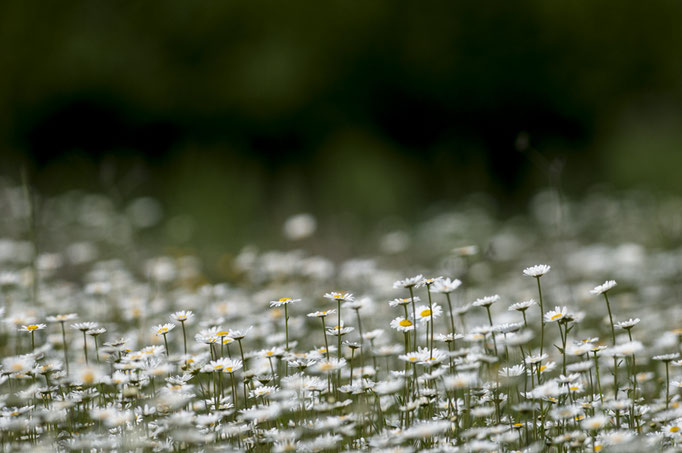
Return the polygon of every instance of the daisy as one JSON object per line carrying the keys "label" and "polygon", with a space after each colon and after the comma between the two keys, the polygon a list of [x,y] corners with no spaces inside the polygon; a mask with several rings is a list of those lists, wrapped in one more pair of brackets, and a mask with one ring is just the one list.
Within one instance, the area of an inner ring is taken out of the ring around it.
{"label": "daisy", "polygon": [[299,302],[302,300],[300,299],[294,299],[290,297],[285,297],[272,301],[270,301],[270,307],[278,307],[289,304]]}
{"label": "daisy", "polygon": [[191,311],[179,311],[170,315],[171,320],[177,321],[182,323],[190,321],[194,316],[193,312]]}
{"label": "daisy", "polygon": [[29,325],[24,325],[19,329],[17,330],[21,331],[28,332],[32,333],[38,330],[41,330],[47,327],[45,324],[31,324]]}
{"label": "daisy", "polygon": [[2,368],[4,373],[17,373],[21,374],[30,371],[33,367],[35,363],[35,357],[32,355],[23,355],[19,356],[7,357],[2,360]]}
{"label": "daisy", "polygon": [[653,360],[656,360],[665,362],[669,362],[678,358],[681,355],[678,353],[672,353],[668,354],[658,355],[652,357]]}
{"label": "daisy", "polygon": [[525,366],[518,364],[511,367],[504,367],[499,370],[499,375],[503,377],[515,377],[523,375]]}
{"label": "daisy", "polygon": [[444,377],[444,383],[445,387],[449,390],[456,390],[468,388],[476,387],[478,383],[478,374],[471,372],[464,372],[454,375]]}
{"label": "daisy", "polygon": [[544,275],[550,271],[551,267],[549,265],[542,264],[536,265],[524,269],[523,274],[527,276],[538,278]]}
{"label": "daisy", "polygon": [[242,330],[232,330],[229,335],[232,338],[238,341],[244,339],[249,332],[253,327],[254,326],[250,326],[246,329]]}
{"label": "daisy", "polygon": [[608,417],[602,414],[599,414],[592,417],[585,419],[581,423],[581,427],[588,431],[597,431],[606,426],[609,421]]}
{"label": "daisy", "polygon": [[617,285],[616,281],[614,280],[609,280],[591,290],[590,293],[596,295],[600,294],[604,294]]}
{"label": "daisy", "polygon": [[68,314],[58,314],[54,316],[49,316],[46,318],[48,322],[60,322],[62,323],[78,318],[78,315],[75,313],[70,313]]}
{"label": "daisy", "polygon": [[157,336],[166,335],[172,330],[176,327],[176,325],[172,323],[164,323],[166,324],[157,325],[152,327],[152,330]]}
{"label": "daisy", "polygon": [[100,325],[96,322],[83,322],[79,323],[75,323],[70,326],[75,329],[85,333],[86,331],[95,329]]}
{"label": "daisy", "polygon": [[567,307],[563,307],[555,306],[555,310],[551,310],[544,314],[544,319],[546,323],[552,322],[556,322],[560,321],[565,318],[568,314]]}
{"label": "daisy", "polygon": [[508,309],[508,311],[518,311],[523,312],[536,304],[535,300],[531,298],[531,299],[525,301],[517,302],[511,305]]}
{"label": "daisy", "polygon": [[631,319],[633,318],[630,319],[626,321],[617,322],[615,325],[616,328],[625,329],[623,330],[628,330],[632,328],[637,325],[640,321],[640,319],[638,318]]}
{"label": "daisy", "polygon": [[472,305],[478,307],[489,307],[496,302],[500,300],[500,296],[496,294],[495,295],[479,298],[472,302]]}
{"label": "daisy", "polygon": [[454,291],[461,286],[462,282],[458,279],[442,278],[442,277],[436,281],[431,287],[431,291],[435,293],[441,293],[448,294]]}
{"label": "daisy", "polygon": [[320,318],[321,317],[325,317],[336,312],[336,310],[335,309],[331,309],[329,310],[312,312],[307,314],[308,317],[316,317]]}
{"label": "daisy", "polygon": [[409,363],[417,363],[421,360],[420,357],[420,353],[416,352],[407,352],[409,353],[399,355],[398,357],[399,359]]}
{"label": "daisy", "polygon": [[434,366],[443,362],[447,357],[446,353],[437,349],[420,348],[419,355],[420,360],[419,364]]}
{"label": "daisy", "polygon": [[414,287],[424,279],[423,275],[421,274],[412,277],[406,278],[402,280],[395,281],[393,285],[394,288],[410,288]]}
{"label": "daisy", "polygon": [[[393,307],[407,305],[411,303],[413,299],[411,298],[397,298],[390,301],[389,302],[389,306]],[[414,298],[414,302],[419,302],[420,300],[419,296],[415,296]]]}
{"label": "daisy", "polygon": [[397,317],[390,322],[390,327],[397,330],[401,332],[408,332],[414,330],[414,325],[412,321],[406,318],[402,317]]}
{"label": "daisy", "polygon": [[424,305],[416,307],[417,319],[423,323],[432,321],[432,319],[440,317],[442,314],[442,308],[437,303],[432,306],[433,310],[429,309],[429,307]]}
{"label": "daisy", "polygon": [[434,284],[443,278],[444,277],[437,277],[433,278],[424,278],[414,286],[417,288],[424,287],[425,285],[428,289],[429,288]]}
{"label": "daisy", "polygon": [[328,292],[330,293],[325,293],[323,297],[333,301],[342,301],[342,302],[355,300],[354,299],[354,295],[352,293],[344,292]]}
{"label": "daisy", "polygon": [[337,358],[331,358],[329,359],[322,360],[316,364],[313,368],[314,371],[325,373],[331,373],[341,369],[348,364],[344,358],[339,359]]}

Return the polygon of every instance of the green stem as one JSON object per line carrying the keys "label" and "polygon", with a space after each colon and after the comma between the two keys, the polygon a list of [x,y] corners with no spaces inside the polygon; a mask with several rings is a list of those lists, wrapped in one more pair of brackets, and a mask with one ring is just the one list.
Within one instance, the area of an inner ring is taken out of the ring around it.
{"label": "green stem", "polygon": [[320,318],[322,322],[323,332],[325,344],[325,348],[327,359],[328,361],[330,358],[329,349],[327,337],[326,332],[325,322],[325,318],[323,317]]}
{"label": "green stem", "polygon": [[66,370],[68,376],[69,374],[69,367],[68,352],[68,348],[66,338],[64,321],[59,322],[61,325],[62,337],[64,348],[64,358],[66,366]]}
{"label": "green stem", "polygon": [[[184,350],[184,354],[187,355],[187,342],[186,337],[185,320],[181,321],[181,324],[183,332],[183,340]],[[221,348],[222,346],[222,337],[221,339]]]}
{"label": "green stem", "polygon": [[86,365],[88,364],[87,345],[86,336],[86,332],[84,331],[82,331],[83,335],[83,343],[84,353]]}
{"label": "green stem", "polygon": [[541,338],[540,353],[542,356],[544,345],[544,328],[545,330],[544,312],[543,299],[540,281],[540,277],[536,277],[537,284],[539,296],[539,300],[541,313]]}
{"label": "green stem", "polygon": [[416,315],[416,308],[414,299],[413,288],[409,287],[412,309],[413,309],[413,323],[415,335],[414,336],[413,347],[413,351],[417,352],[418,344],[418,338],[416,320],[417,320]]}
{"label": "green stem", "polygon": [[612,336],[613,347],[614,346],[616,345],[615,332],[614,326],[611,309],[610,310],[610,305],[608,297],[606,292],[603,293],[606,303],[609,317]]}

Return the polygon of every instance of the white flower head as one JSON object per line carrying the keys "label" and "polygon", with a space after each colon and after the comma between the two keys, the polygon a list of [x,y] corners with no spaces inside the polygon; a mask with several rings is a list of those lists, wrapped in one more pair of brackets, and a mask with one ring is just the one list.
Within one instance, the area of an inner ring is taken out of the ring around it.
{"label": "white flower head", "polygon": [[442,308],[437,304],[433,304],[432,309],[424,305],[416,307],[416,314],[419,321],[423,323],[427,322],[432,321],[432,319],[440,317],[442,313]]}
{"label": "white flower head", "polygon": [[165,324],[153,326],[152,330],[157,336],[164,335],[168,334],[170,331],[174,329],[176,325],[171,323],[165,323]]}
{"label": "white flower head", "polygon": [[548,273],[551,269],[550,265],[543,264],[535,265],[524,269],[523,274],[527,276],[538,278]]}
{"label": "white flower head", "polygon": [[440,278],[431,286],[431,291],[435,293],[441,293],[448,294],[454,291],[461,286],[462,282],[458,279]]}
{"label": "white flower head", "polygon": [[184,311],[179,311],[174,313],[170,315],[171,320],[173,320],[179,322],[187,322],[191,320],[194,316],[193,312],[191,311],[186,311],[182,310]]}
{"label": "white flower head", "polygon": [[599,294],[603,294],[605,293],[617,285],[616,281],[614,280],[610,280],[606,281],[602,284],[597,286],[593,289],[589,292],[595,295]]}
{"label": "white flower head", "polygon": [[354,297],[352,293],[344,292],[331,292],[324,294],[324,296],[323,297],[333,301],[350,301],[354,300]]}
{"label": "white flower head", "polygon": [[544,318],[545,322],[557,322],[563,320],[568,314],[567,307],[563,307],[555,306],[554,310],[551,310],[544,314]]}
{"label": "white flower head", "polygon": [[632,319],[632,318],[626,321],[617,322],[615,325],[616,328],[625,329],[630,329],[635,326],[640,322],[640,318],[636,318]]}
{"label": "white flower head", "polygon": [[418,274],[418,275],[394,282],[393,287],[396,288],[410,288],[415,286],[423,280],[424,278],[422,274]]}
{"label": "white flower head", "polygon": [[272,301],[270,301],[270,307],[279,307],[283,305],[287,305],[293,303],[299,302],[302,300],[300,299],[296,299],[289,297],[285,297]]}
{"label": "white flower head", "polygon": [[511,305],[508,310],[511,311],[524,311],[536,304],[535,300],[531,298],[531,299],[525,301],[517,302]]}
{"label": "white flower head", "polygon": [[597,415],[585,419],[581,422],[581,426],[584,430],[591,431],[597,431],[606,426],[609,421],[609,419],[606,415],[602,414],[597,414]]}
{"label": "white flower head", "polygon": [[408,332],[414,329],[414,323],[410,320],[406,318],[402,317],[397,317],[391,321],[390,326],[395,329],[401,332]]}
{"label": "white flower head", "polygon": [[484,297],[476,299],[472,304],[473,306],[482,307],[488,307],[492,305],[494,303],[500,300],[500,296],[496,294],[495,295],[489,296]]}

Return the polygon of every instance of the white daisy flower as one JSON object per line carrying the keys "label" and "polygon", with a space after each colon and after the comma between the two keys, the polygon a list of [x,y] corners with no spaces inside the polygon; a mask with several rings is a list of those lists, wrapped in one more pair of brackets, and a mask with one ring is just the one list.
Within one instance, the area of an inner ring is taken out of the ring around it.
{"label": "white daisy flower", "polygon": [[495,295],[479,298],[472,302],[472,305],[478,307],[489,307],[496,302],[500,300],[500,296],[496,294]]}
{"label": "white daisy flower", "polygon": [[596,295],[605,293],[617,285],[616,281],[614,280],[609,280],[591,290],[590,293]]}
{"label": "white daisy flower", "polygon": [[402,317],[397,317],[390,322],[390,327],[397,330],[401,332],[408,332],[414,330],[414,323],[410,320],[406,318]]}
{"label": "white daisy flower", "polygon": [[393,285],[394,288],[409,288],[415,286],[423,280],[424,276],[420,274],[413,277],[406,278],[402,280],[395,281]]}
{"label": "white daisy flower", "polygon": [[523,274],[527,276],[538,278],[546,274],[550,271],[551,267],[549,265],[542,264],[536,265],[524,269]]}
{"label": "white daisy flower", "polygon": [[547,311],[544,315],[544,319],[547,323],[560,321],[567,317],[568,313],[567,307],[563,307],[555,306],[554,310]]}
{"label": "white daisy flower", "polygon": [[278,307],[289,304],[299,302],[302,300],[300,299],[294,299],[290,297],[285,297],[272,301],[270,301],[270,307]]}

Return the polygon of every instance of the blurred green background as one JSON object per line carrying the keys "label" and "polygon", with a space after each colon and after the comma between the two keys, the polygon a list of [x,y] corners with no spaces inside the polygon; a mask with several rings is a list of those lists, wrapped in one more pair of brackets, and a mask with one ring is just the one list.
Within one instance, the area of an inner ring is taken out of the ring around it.
{"label": "blurred green background", "polygon": [[432,206],[442,206],[478,191],[494,195],[503,214],[525,208],[529,195],[552,184],[575,196],[602,182],[616,188],[642,187],[656,191],[682,194],[682,1],[517,2],[295,1],[14,1],[0,2],[0,173],[18,181],[21,166],[28,168],[31,180],[43,194],[78,189],[104,192],[120,203],[145,194],[159,198],[166,216],[178,222],[166,242],[236,250],[247,242],[275,243],[283,219],[301,210],[316,214],[327,231],[361,231],[381,219],[407,223]]}

